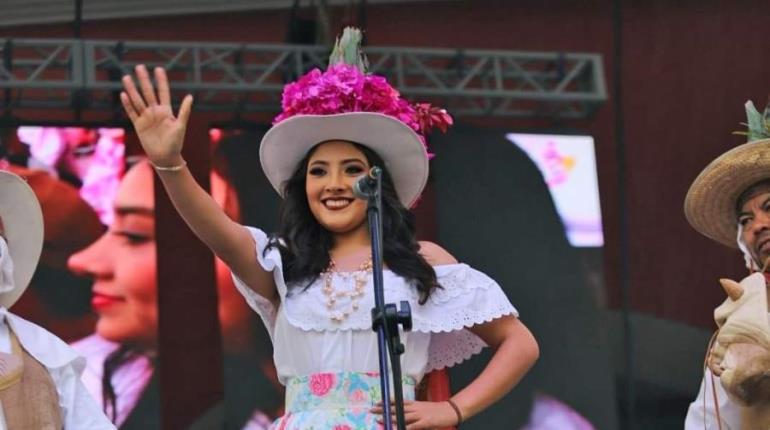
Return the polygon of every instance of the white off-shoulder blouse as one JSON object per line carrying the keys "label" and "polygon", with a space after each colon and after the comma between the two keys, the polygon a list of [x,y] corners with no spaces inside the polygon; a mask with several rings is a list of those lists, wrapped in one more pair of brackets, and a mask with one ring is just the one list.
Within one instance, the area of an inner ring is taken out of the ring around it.
{"label": "white off-shoulder blouse", "polygon": [[[234,274],[235,284],[250,306],[260,315],[266,326],[274,346],[274,360],[280,381],[285,384],[288,378],[327,372],[375,372],[379,371],[376,333],[371,328],[371,309],[374,305],[372,277],[369,273],[364,295],[359,300],[359,306],[344,321],[336,322],[330,316],[332,310],[351,310],[349,298],[337,299],[336,308],[328,309],[323,291],[324,280],[321,276],[307,288],[302,285],[286,286],[280,252],[275,248],[265,251],[269,239],[262,230],[248,227],[255,240],[259,264],[273,274],[280,301],[278,306],[256,293]],[[420,381],[426,372],[456,365],[480,351],[487,345],[467,328],[508,315],[519,316],[517,312],[495,280],[463,263],[434,266],[440,288],[434,290],[425,304],[418,304],[419,294],[410,282],[386,269],[383,274],[385,303],[408,301],[412,309],[413,328],[411,332],[401,332],[401,339],[406,351],[402,356],[402,373]],[[343,276],[334,272],[332,280],[335,290],[352,291],[355,287],[354,276]]]}

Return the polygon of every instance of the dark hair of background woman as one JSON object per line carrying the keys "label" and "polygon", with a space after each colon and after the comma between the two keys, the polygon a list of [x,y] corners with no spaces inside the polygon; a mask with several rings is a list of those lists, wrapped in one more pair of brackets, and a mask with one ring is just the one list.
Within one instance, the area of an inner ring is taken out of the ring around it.
{"label": "dark hair of background woman", "polygon": [[[284,193],[285,197],[280,213],[278,233],[272,237],[266,251],[274,246],[280,250],[284,267],[284,277],[288,284],[307,281],[307,287],[329,266],[330,260],[329,252],[333,244],[333,235],[319,224],[310,210],[305,189],[308,160],[319,146],[315,146],[301,161],[292,175],[284,184]],[[401,277],[413,281],[421,296],[420,303],[425,303],[432,290],[438,286],[435,271],[419,252],[419,245],[416,239],[414,217],[400,202],[391,178],[382,159],[372,150],[359,144],[352,144],[364,154],[370,166],[380,166],[383,170],[382,193],[383,223],[383,259],[388,268]]]}

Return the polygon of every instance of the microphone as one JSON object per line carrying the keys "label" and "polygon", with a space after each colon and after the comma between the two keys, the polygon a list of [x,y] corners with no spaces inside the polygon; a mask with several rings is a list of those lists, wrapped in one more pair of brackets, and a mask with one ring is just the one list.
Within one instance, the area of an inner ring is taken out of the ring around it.
{"label": "microphone", "polygon": [[353,185],[353,193],[357,198],[366,200],[377,192],[379,177],[380,179],[381,170],[379,167],[375,166],[370,169],[368,173],[360,176]]}

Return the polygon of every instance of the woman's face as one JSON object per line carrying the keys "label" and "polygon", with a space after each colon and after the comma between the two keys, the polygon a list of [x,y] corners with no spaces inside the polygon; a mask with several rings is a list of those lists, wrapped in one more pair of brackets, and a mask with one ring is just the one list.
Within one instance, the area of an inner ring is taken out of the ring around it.
{"label": "woman's face", "polygon": [[308,161],[306,177],[306,191],[309,207],[315,218],[325,229],[336,234],[349,234],[365,228],[366,213],[367,205],[365,201],[354,197],[353,186],[357,179],[368,171],[370,167],[364,154],[351,143],[344,141],[329,141],[319,145]]}
{"label": "woman's face", "polygon": [[[115,215],[114,222],[103,236],[87,248],[73,255],[68,262],[72,271],[94,278],[92,306],[98,317],[96,332],[103,337],[115,342],[133,344],[151,348],[156,346],[158,318],[157,303],[157,274],[153,182],[153,172],[147,163],[140,163],[127,172],[120,184],[114,205]],[[238,295],[233,285],[227,267],[217,258],[216,273],[219,298],[219,313],[224,333],[241,331],[248,332],[250,313],[244,301]],[[234,205],[237,217],[237,199],[230,198],[229,187],[216,175],[212,175],[212,193],[223,208]]]}

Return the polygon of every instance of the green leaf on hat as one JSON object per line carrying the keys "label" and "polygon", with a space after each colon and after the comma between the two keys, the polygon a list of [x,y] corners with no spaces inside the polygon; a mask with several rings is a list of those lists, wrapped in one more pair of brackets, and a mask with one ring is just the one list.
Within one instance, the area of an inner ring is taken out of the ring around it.
{"label": "green leaf on hat", "polygon": [[765,126],[765,116],[759,113],[752,101],[747,101],[745,106],[747,117],[747,134],[749,142],[762,139],[767,137],[767,130]]}
{"label": "green leaf on hat", "polygon": [[369,65],[365,55],[361,47],[362,34],[359,29],[352,27],[346,27],[343,31],[342,36],[337,38],[332,52],[329,59],[329,66],[336,64],[342,63],[356,66],[362,73],[366,73]]}

